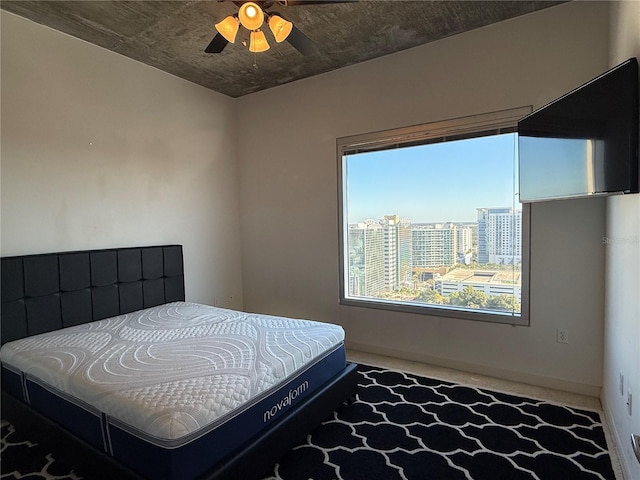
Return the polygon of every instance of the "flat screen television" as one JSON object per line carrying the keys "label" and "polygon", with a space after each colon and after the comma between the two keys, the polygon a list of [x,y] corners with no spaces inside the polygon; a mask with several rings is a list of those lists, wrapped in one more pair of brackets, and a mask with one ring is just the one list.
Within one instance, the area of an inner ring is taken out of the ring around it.
{"label": "flat screen television", "polygon": [[638,145],[639,126],[638,122],[639,88],[638,65],[636,58],[632,58],[521,119],[518,123],[519,196],[522,203],[546,200],[635,193],[639,192]]}

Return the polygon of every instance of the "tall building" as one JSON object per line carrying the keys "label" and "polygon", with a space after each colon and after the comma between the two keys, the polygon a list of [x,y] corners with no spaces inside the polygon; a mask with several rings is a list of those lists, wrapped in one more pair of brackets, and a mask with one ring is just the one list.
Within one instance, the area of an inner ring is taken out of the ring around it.
{"label": "tall building", "polygon": [[379,220],[370,220],[348,226],[349,255],[349,294],[355,296],[376,296],[386,292],[390,292],[410,283],[412,279],[411,223],[407,219],[402,219],[397,215],[388,215]]}
{"label": "tall building", "polygon": [[412,241],[413,263],[414,267],[422,268],[444,266],[450,266],[456,264],[457,242],[457,230],[456,226],[450,223],[444,224],[414,224],[412,227]]}
{"label": "tall building", "polygon": [[411,222],[407,219],[401,219],[398,228],[398,272],[399,286],[412,285],[413,283],[413,260],[412,237],[412,227]]}
{"label": "tall building", "polygon": [[385,287],[387,291],[392,291],[404,285],[409,285],[412,281],[412,253],[411,224],[409,220],[400,218],[399,215],[386,215],[380,222],[384,230],[384,255]]}
{"label": "tall building", "polygon": [[385,285],[385,291],[392,291],[398,284],[398,270],[396,265],[398,256],[397,233],[397,226],[399,219],[397,215],[387,215],[379,222],[382,226],[384,234],[384,258],[383,262]]}
{"label": "tall building", "polygon": [[456,225],[456,249],[457,261],[460,263],[468,264],[472,261],[474,228],[469,225]]}
{"label": "tall building", "polygon": [[381,294],[385,291],[384,268],[384,231],[381,224],[372,220],[348,225],[348,248],[349,252],[348,259],[348,293],[352,296],[376,296]]}
{"label": "tall building", "polygon": [[478,234],[478,263],[485,264],[489,263],[496,264],[520,264],[522,259],[521,240],[522,211],[507,207],[502,208],[477,208]]}

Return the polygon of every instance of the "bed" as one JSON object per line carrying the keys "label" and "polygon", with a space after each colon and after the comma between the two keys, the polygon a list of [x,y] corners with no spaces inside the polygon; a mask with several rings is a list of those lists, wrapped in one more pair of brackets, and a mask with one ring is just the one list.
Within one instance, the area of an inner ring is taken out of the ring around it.
{"label": "bed", "polygon": [[102,470],[115,469],[117,476],[163,480],[262,478],[277,460],[334,410],[355,397],[357,382],[356,366],[346,361],[343,328],[331,324],[230,310],[185,301],[182,245],[165,245],[69,252],[2,258],[2,349],[0,355],[2,363],[3,417],[20,423],[28,415],[30,428],[41,429],[40,435],[51,437],[50,429],[84,452],[81,456]]}

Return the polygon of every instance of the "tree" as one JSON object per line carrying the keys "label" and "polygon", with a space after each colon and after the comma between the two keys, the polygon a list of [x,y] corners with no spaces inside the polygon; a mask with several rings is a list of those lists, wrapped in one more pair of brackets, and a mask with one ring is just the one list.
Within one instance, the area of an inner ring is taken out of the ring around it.
{"label": "tree", "polygon": [[501,294],[502,295],[492,296],[488,299],[487,308],[494,310],[509,311],[520,311],[520,304],[516,301],[515,297],[511,295]]}
{"label": "tree", "polygon": [[484,292],[478,291],[468,284],[462,291],[453,293],[449,297],[449,302],[451,305],[455,305],[478,309],[487,307],[488,297]]}
{"label": "tree", "polygon": [[432,288],[425,288],[416,299],[417,300],[423,302],[431,304],[443,304],[444,300],[443,296],[438,292]]}

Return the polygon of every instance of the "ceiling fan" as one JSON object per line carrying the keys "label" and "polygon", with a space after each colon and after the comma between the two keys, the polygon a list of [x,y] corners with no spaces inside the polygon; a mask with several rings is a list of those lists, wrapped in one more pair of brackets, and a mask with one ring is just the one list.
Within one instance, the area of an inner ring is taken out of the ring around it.
{"label": "ceiling fan", "polygon": [[[318,52],[317,46],[305,35],[289,21],[277,12],[272,12],[268,10],[272,5],[276,3],[282,6],[300,6],[318,4],[327,4],[352,2],[358,0],[326,0],[322,1],[292,0],[283,0],[279,1],[236,1],[232,2],[238,7],[238,13],[227,17],[215,25],[217,33],[204,51],[208,53],[221,53],[228,43],[235,43],[240,26],[249,31],[248,49],[252,52],[262,52],[268,50],[270,46],[262,28],[266,22],[276,42],[280,43],[286,41],[303,55],[311,55]],[[247,45],[247,41],[242,41],[243,45]]]}

